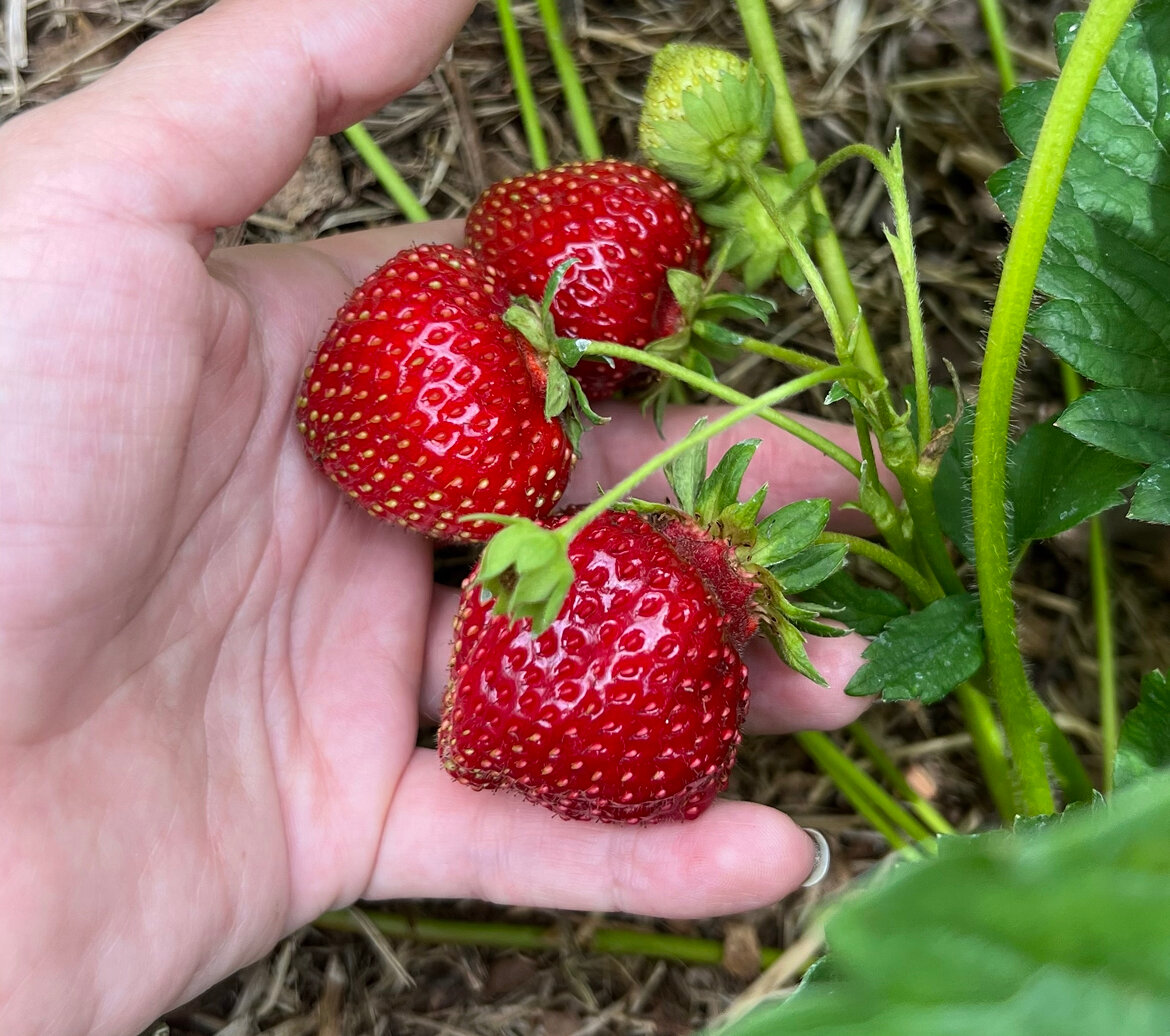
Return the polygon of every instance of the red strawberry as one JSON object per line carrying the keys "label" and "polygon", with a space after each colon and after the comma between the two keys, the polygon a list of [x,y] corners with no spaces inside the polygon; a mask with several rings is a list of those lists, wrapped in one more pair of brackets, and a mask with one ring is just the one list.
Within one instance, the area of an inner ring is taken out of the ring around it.
{"label": "red strawberry", "polygon": [[576,575],[565,604],[551,626],[534,639],[530,624],[492,613],[478,586],[467,583],[458,615],[451,681],[446,693],[439,742],[442,761],[457,779],[478,788],[510,787],[566,818],[636,823],[696,817],[727,784],[748,703],[747,671],[729,634],[734,626],[698,571],[679,557],[670,540],[670,524],[629,512],[606,511],[572,540],[568,554]]}
{"label": "red strawberry", "polygon": [[399,253],[365,280],[340,310],[306,373],[295,412],[312,461],[369,513],[444,540],[487,539],[497,526],[487,521],[457,522],[460,515],[487,512],[537,518],[549,514],[563,491],[575,456],[559,420],[544,416],[544,371],[530,345],[502,321],[509,299],[497,273],[464,248],[422,245]]}
{"label": "red strawberry", "polygon": [[[578,260],[566,273],[553,301],[552,314],[557,332],[565,337],[603,340],[640,348],[679,329],[681,312],[667,285],[666,271],[675,267],[698,273],[706,262],[710,241],[689,200],[659,174],[627,161],[608,160],[576,163],[507,180],[491,186],[477,200],[467,218],[468,247],[500,270],[510,293],[540,300],[553,269],[569,258]],[[596,361],[584,361],[573,370],[591,400],[610,396],[636,369],[636,365],[619,360],[615,367]]]}
{"label": "red strawberry", "polygon": [[[633,502],[628,509],[563,514],[543,525],[514,521],[491,541],[462,594],[439,734],[439,758],[455,779],[476,789],[509,788],[567,818],[636,823],[696,817],[728,783],[750,697],[741,649],[758,632],[764,632],[791,667],[823,684],[804,651],[801,630],[827,636],[842,633],[819,622],[817,610],[787,601],[785,591],[807,589],[834,572],[845,556],[842,545],[816,543],[830,512],[827,499],[790,504],[756,523],[766,490],[737,503],[740,481],[758,439],[733,447],[706,479],[704,446],[669,470],[679,507]],[[498,595],[494,607],[483,591]]]}

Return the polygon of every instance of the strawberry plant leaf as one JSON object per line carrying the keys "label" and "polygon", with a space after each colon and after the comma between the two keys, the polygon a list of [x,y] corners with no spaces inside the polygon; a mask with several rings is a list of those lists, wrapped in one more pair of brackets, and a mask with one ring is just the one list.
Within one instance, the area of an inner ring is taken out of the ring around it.
{"label": "strawberry plant leaf", "polygon": [[1115,787],[1121,787],[1145,778],[1155,771],[1170,766],[1170,683],[1163,672],[1156,670],[1145,675],[1142,680],[1140,701],[1126,716],[1122,724],[1113,773]]}
{"label": "strawberry plant leaf", "polygon": [[[1035,287],[1050,298],[1033,314],[1028,328],[1046,347],[1100,387],[1078,400],[1058,423],[1070,433],[1132,460],[1156,463],[1166,459],[1165,447],[1155,456],[1166,403],[1156,412],[1133,405],[1143,398],[1170,399],[1170,169],[1170,4],[1139,4],[1119,36],[1090,99],[1068,162]],[[1010,222],[1015,219],[1030,156],[1055,86],[1051,80],[1025,84],[1008,95],[1003,104],[1004,125],[1023,157],[994,174],[988,186]],[[1059,17],[1056,28],[1057,54],[1062,64],[1083,17],[1077,13]],[[1150,499],[1148,484],[1133,517],[1170,523],[1170,501]]]}
{"label": "strawberry plant leaf", "polygon": [[983,663],[983,655],[978,600],[970,594],[959,594],[933,602],[920,611],[892,620],[862,654],[866,662],[855,674],[845,689],[847,694],[861,696],[879,695],[883,701],[915,699],[927,705],[941,700],[960,683],[975,674]]}
{"label": "strawberry plant leaf", "polygon": [[830,513],[830,502],[826,497],[792,502],[780,508],[764,519],[759,525],[757,546],[751,554],[753,563],[766,567],[782,562],[810,546],[822,532],[827,524]]}
{"label": "strawberry plant leaf", "polygon": [[1128,516],[1134,519],[1170,525],[1170,458],[1150,466],[1138,481]]}
{"label": "strawberry plant leaf", "polygon": [[882,589],[863,587],[844,571],[839,571],[803,593],[801,599],[821,606],[826,616],[837,620],[856,632],[869,637],[876,637],[892,620],[908,614],[910,610],[898,597]]}
{"label": "strawberry plant leaf", "polygon": [[769,570],[786,593],[801,593],[816,585],[840,569],[844,562],[848,549],[846,544],[836,543],[812,544],[788,559],[769,566]]}
{"label": "strawberry plant leaf", "polygon": [[1086,443],[1047,422],[1030,426],[1011,451],[1011,465],[1008,473],[1012,548],[1017,553],[1028,541],[1052,537],[1109,508],[1125,502],[1119,489],[1132,483],[1142,471],[1139,465]]}
{"label": "strawberry plant leaf", "polygon": [[1123,1030],[1129,1036],[1155,1036],[1170,1031],[1170,882],[1170,777],[1160,777],[1120,792],[1107,807],[1080,809],[1061,822],[1018,833],[1000,832],[940,839],[937,859],[893,867],[842,901],[825,923],[829,952],[794,995],[779,1003],[768,1001],[731,1026],[718,1030],[720,1036],[845,1036],[862,1033],[894,1033],[904,1036],[982,1033],[1025,1033],[1037,1036],[1078,1036]]}
{"label": "strawberry plant leaf", "polygon": [[1115,389],[1102,388],[1085,395],[1071,404],[1057,421],[1058,426],[1083,441],[1134,461],[1153,463],[1170,457],[1170,395],[1123,388]]}

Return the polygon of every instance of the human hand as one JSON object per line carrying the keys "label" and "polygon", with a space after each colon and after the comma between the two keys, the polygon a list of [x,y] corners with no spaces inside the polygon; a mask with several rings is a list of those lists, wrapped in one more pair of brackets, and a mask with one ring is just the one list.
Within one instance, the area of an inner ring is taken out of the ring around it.
{"label": "human hand", "polygon": [[[0,312],[0,451],[6,459],[0,503],[0,827],[0,1032],[126,1032],[267,951],[276,940],[326,909],[364,898],[466,896],[533,905],[692,916],[731,912],[779,898],[801,882],[814,862],[812,842],[785,816],[755,803],[719,803],[695,823],[634,829],[563,823],[508,796],[478,796],[450,781],[429,751],[415,748],[420,715],[433,719],[444,678],[454,593],[433,587],[429,544],[351,508],[304,458],[291,411],[304,362],[349,288],[406,242],[459,239],[457,223],[368,232],[301,245],[211,251],[215,227],[242,221],[285,181],[315,134],[338,131],[426,75],[473,4],[394,1],[341,7],[326,0],[227,0],[151,42],[92,87],[11,121],[0,133]],[[753,656],[753,727],[770,730],[841,725],[861,709],[839,691],[858,659],[853,637],[810,645],[831,690],[817,688],[759,652]],[[774,504],[795,496],[849,497],[856,487],[817,453],[764,432],[768,442],[751,470],[772,481]],[[611,425],[590,432],[573,486],[579,500],[657,445],[638,415],[619,411]],[[673,414],[667,434],[683,434],[694,414]]]}

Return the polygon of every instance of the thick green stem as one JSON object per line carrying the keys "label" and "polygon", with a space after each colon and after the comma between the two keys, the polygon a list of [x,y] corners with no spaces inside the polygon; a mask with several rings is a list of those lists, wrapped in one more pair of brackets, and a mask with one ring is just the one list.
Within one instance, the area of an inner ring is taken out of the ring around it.
{"label": "thick green stem", "polygon": [[[765,0],[737,0],[737,5],[752,58],[771,84],[775,94],[773,121],[774,134],[783,160],[791,168],[809,160],[810,155],[791,94],[766,5]],[[882,377],[882,367],[860,307],[841,246],[832,225],[824,198],[817,186],[809,194],[810,206],[824,224],[824,231],[815,237],[814,246],[821,269],[844,322],[850,324],[857,320],[855,363],[877,377]]]}
{"label": "thick green stem", "polygon": [[869,540],[848,534],[833,532],[823,532],[818,538],[818,542],[827,543],[844,543],[851,553],[868,558],[898,578],[911,594],[921,603],[926,603],[936,599],[940,596],[930,581],[908,562],[891,551]]}
{"label": "thick green stem", "polygon": [[863,771],[824,732],[806,731],[793,735],[804,751],[833,782],[854,808],[896,849],[909,853],[911,841],[923,852],[937,851],[929,831],[871,777]]}
{"label": "thick green stem", "polygon": [[706,337],[708,333],[718,336],[718,341],[797,368],[807,370],[820,370],[831,366],[829,362],[803,352],[760,340],[750,336],[713,324],[709,320],[697,319],[692,325],[692,332],[700,337]]}
{"label": "thick green stem", "polygon": [[985,29],[992,55],[999,74],[1001,90],[1005,94],[1015,87],[1016,81],[1003,15],[999,0],[979,0]]}
{"label": "thick green stem", "polygon": [[363,124],[357,123],[345,129],[344,134],[357,153],[371,170],[380,184],[410,222],[426,222],[431,218],[414,193],[375,141]]}
{"label": "thick green stem", "polygon": [[[410,916],[363,908],[366,919],[382,934],[392,938],[427,944],[470,946],[540,952],[565,950],[567,939],[563,929],[553,926],[461,921]],[[717,940],[623,928],[599,927],[590,930],[578,947],[589,952],[645,956],[698,964],[722,964],[725,946]],[[361,935],[365,929],[353,910],[338,910],[324,913],[314,923],[314,928]],[[780,950],[763,946],[760,951],[760,967],[768,967],[778,958]]]}
{"label": "thick green stem", "polygon": [[510,0],[495,0],[501,36],[533,168],[537,170],[546,168],[550,163],[547,142],[540,122],[539,113],[523,47]]}
{"label": "thick green stem", "polygon": [[584,158],[592,160],[603,157],[603,152],[593,116],[575,63],[564,36],[557,0],[537,0],[537,6],[545,31],[551,55],[569,111],[581,152]]}
{"label": "thick green stem", "polygon": [[[574,515],[555,531],[566,542],[614,503],[618,502],[646,478],[698,444],[707,441],[748,417],[761,414],[777,404],[814,386],[843,377],[865,378],[866,374],[860,370],[842,367],[808,373],[774,388],[726,413],[662,450]],[[637,350],[598,343],[618,358],[636,358],[632,354],[643,355]]]}
{"label": "thick green stem", "polygon": [[[754,398],[716,382],[705,376],[650,352],[604,342],[593,342],[584,354],[629,360],[655,370],[706,394],[712,395],[735,406],[751,404]],[[857,458],[832,441],[808,428],[790,416],[773,410],[766,410],[758,414],[761,418],[815,448],[837,463],[855,477],[860,477],[860,466]],[[826,364],[820,371],[840,370]]]}
{"label": "thick green stem", "polygon": [[942,835],[954,834],[954,828],[933,806],[911,787],[903,774],[862,722],[858,721],[846,727],[847,731],[889,784],[895,793],[907,802],[920,819],[934,834]]}
{"label": "thick green stem", "polygon": [[1053,812],[1054,804],[1039,733],[1039,722],[1018,642],[1007,531],[1006,496],[1006,454],[1014,385],[1033,291],[1061,181],[1081,118],[1107,56],[1135,0],[1092,0],[1076,35],[1041,127],[1020,202],[1015,226],[1005,255],[1000,285],[992,315],[979,390],[979,405],[974,425],[972,499],[978,582],[990,675],[1015,768],[1023,813],[1034,814]]}

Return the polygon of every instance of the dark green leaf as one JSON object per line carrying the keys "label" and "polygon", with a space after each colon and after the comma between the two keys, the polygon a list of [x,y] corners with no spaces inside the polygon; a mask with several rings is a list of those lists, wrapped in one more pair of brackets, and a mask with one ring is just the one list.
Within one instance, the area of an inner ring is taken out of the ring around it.
{"label": "dark green leaf", "polygon": [[1030,541],[1054,536],[1111,507],[1125,502],[1119,488],[1132,483],[1141,472],[1140,466],[1083,442],[1049,423],[1029,427],[1011,452],[1008,495],[1012,518],[1012,544],[1015,551]]}
{"label": "dark green leaf", "polygon": [[1139,480],[1137,484],[1128,516],[1134,519],[1170,525],[1170,459],[1150,466]]}
{"label": "dark green leaf", "polygon": [[1155,771],[1170,766],[1170,683],[1162,671],[1154,671],[1145,675],[1142,681],[1140,702],[1127,714],[1122,724],[1113,773],[1115,786],[1120,787],[1145,778]]}
{"label": "dark green leaf", "polygon": [[[1170,59],[1170,3],[1142,3],[1124,27],[1093,92],[1074,143],[1049,232],[1036,288],[1050,298],[1032,317],[1028,330],[1081,374],[1103,387],[1170,396]],[[996,174],[988,185],[1010,221],[1015,219],[1030,156],[1054,89],[1053,81],[1028,83],[1009,94],[1003,105],[1004,126],[1024,156]],[[1074,403],[1070,420],[1059,421],[1070,432],[1136,460],[1150,459],[1151,435],[1164,415],[1114,407],[1108,413],[1110,428],[1086,419],[1098,402]],[[1057,22],[1057,53],[1062,64],[1084,16],[1064,15]],[[1170,519],[1170,506],[1142,509],[1152,521]],[[1117,422],[1130,419],[1135,423],[1128,434]]]}
{"label": "dark green leaf", "polygon": [[916,699],[927,705],[939,701],[959,684],[977,672],[983,660],[978,601],[968,593],[937,600],[920,611],[892,620],[881,634],[862,654],[868,662],[851,678],[845,693],[858,696],[879,695],[886,701]]}
{"label": "dark green leaf", "polygon": [[1061,823],[1022,833],[999,832],[940,840],[938,859],[899,866],[839,903],[827,921],[828,960],[794,995],[780,1003],[766,1002],[739,1022],[720,1031],[720,1036],[977,1036],[1092,1036],[1121,1032],[1128,1036],[1162,1036],[1170,1030],[1170,835],[1170,777],[1160,777],[1119,793],[1108,808],[1084,808]]}
{"label": "dark green leaf", "polygon": [[841,570],[802,594],[802,599],[826,607],[828,616],[839,621],[860,634],[871,637],[877,636],[891,620],[909,614],[906,605],[894,595],[881,589],[863,587],[845,572]]}
{"label": "dark green leaf", "polygon": [[786,593],[801,593],[816,585],[841,568],[847,554],[847,545],[842,543],[825,543],[811,545],[790,558],[767,567]]}
{"label": "dark green leaf", "polygon": [[812,544],[825,528],[830,515],[830,502],[826,497],[792,502],[782,507],[765,518],[759,525],[757,545],[752,554],[752,562],[765,567],[784,561]]}
{"label": "dark green leaf", "polygon": [[1079,439],[1133,461],[1151,463],[1170,458],[1170,395],[1130,389],[1097,389],[1083,396],[1070,405],[1057,421],[1059,426]]}
{"label": "dark green leaf", "polygon": [[[968,562],[974,562],[974,545],[971,504],[971,470],[975,406],[965,405],[960,419],[956,422],[950,445],[941,460],[933,484],[933,498],[943,532]],[[955,394],[948,389],[937,388],[932,393],[935,426],[940,427],[950,421],[957,411]]]}

